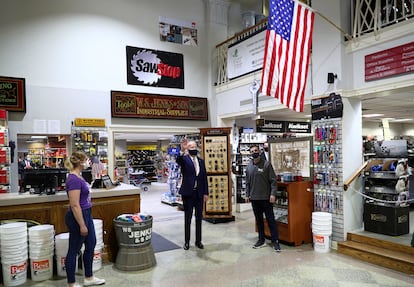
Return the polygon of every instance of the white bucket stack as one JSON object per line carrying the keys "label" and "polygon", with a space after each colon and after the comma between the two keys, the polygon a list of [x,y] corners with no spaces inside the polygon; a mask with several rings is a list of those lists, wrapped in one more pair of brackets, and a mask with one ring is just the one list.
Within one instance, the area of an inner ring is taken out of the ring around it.
{"label": "white bucket stack", "polygon": [[24,284],[27,279],[27,263],[28,255],[27,232],[27,222],[14,222],[0,225],[1,248],[1,259],[3,275],[3,280],[4,286],[16,286]]}
{"label": "white bucket stack", "polygon": [[[66,271],[65,262],[67,253],[69,246],[69,233],[60,233],[62,234],[57,234],[55,237],[55,251],[56,261],[57,271],[57,275],[62,277],[66,277]],[[78,270],[78,266],[77,264],[78,260],[76,260],[76,271]]]}
{"label": "white bucket stack", "polygon": [[53,266],[54,244],[54,237],[55,233],[53,225],[46,224],[44,225],[37,225],[29,228],[29,255],[31,271],[31,279],[34,281],[41,281],[50,279],[53,275]]}
{"label": "white bucket stack", "polygon": [[103,236],[103,220],[101,219],[95,219],[93,220],[94,224],[96,237],[96,245],[94,251],[93,264],[92,268],[94,272],[102,268],[102,254],[104,245]]}
{"label": "white bucket stack", "polygon": [[327,212],[312,212],[312,223],[313,243],[315,252],[325,253],[329,252],[330,248],[330,237],[332,233],[332,214]]}

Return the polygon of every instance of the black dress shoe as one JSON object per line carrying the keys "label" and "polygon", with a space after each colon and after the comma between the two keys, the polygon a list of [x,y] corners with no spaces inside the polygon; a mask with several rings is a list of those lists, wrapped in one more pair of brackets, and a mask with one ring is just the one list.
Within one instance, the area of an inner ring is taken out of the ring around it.
{"label": "black dress shoe", "polygon": [[185,243],[183,247],[184,250],[189,250],[190,246],[189,247],[189,243]]}
{"label": "black dress shoe", "polygon": [[195,243],[196,247],[198,247],[200,249],[204,249],[204,245],[200,242],[196,242],[198,243]]}

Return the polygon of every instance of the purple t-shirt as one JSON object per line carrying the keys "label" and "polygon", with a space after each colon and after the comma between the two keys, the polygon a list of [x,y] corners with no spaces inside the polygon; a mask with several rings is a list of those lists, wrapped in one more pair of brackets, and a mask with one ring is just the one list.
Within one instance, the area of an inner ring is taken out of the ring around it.
{"label": "purple t-shirt", "polygon": [[89,184],[82,178],[80,178],[77,176],[73,174],[69,174],[66,181],[66,190],[67,194],[73,190],[80,190],[80,205],[82,209],[92,208],[90,207],[92,206],[91,202]]}

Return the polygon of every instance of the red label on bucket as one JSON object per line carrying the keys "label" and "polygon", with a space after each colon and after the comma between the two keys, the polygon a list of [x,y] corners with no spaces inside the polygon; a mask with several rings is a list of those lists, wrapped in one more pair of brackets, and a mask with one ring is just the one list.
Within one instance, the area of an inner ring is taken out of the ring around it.
{"label": "red label on bucket", "polygon": [[314,235],[314,238],[315,242],[320,243],[324,243],[324,238],[325,238],[324,236]]}
{"label": "red label on bucket", "polygon": [[101,252],[94,252],[93,260],[94,259],[100,259],[101,257]]}
{"label": "red label on bucket", "polygon": [[46,269],[49,269],[50,266],[49,261],[47,258],[46,260],[34,261],[32,261],[32,269],[38,271]]}
{"label": "red label on bucket", "polygon": [[26,271],[27,266],[27,262],[26,261],[22,264],[18,265],[11,265],[10,268],[10,273],[13,274],[18,274],[18,273]]}

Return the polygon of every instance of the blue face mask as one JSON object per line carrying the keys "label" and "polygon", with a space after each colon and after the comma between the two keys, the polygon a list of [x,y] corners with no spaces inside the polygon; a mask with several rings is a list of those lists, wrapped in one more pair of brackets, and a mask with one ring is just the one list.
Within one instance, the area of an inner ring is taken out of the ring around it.
{"label": "blue face mask", "polygon": [[198,152],[197,149],[193,149],[195,150],[188,150],[189,154],[193,156],[197,155]]}

